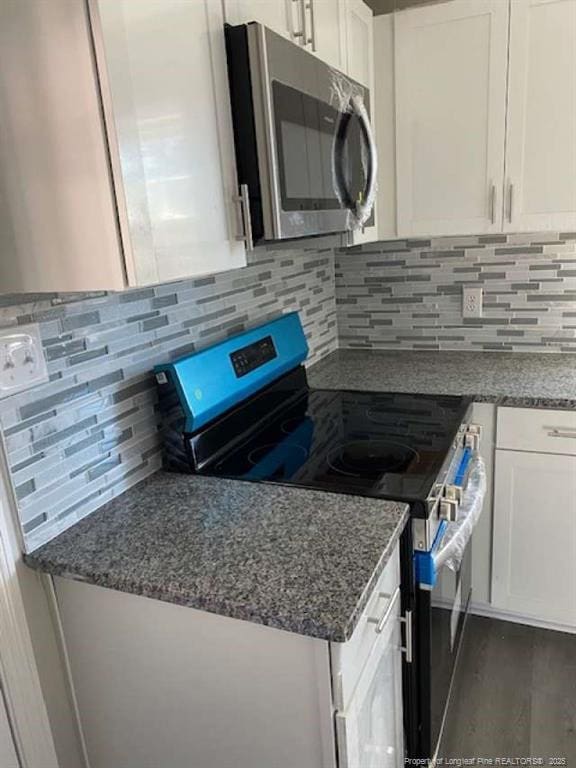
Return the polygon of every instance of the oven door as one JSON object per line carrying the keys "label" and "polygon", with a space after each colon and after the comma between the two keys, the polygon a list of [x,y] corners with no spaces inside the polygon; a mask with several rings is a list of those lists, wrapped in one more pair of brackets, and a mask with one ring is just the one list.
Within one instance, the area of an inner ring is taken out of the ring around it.
{"label": "oven door", "polygon": [[[461,500],[459,521],[453,523],[441,522],[430,552],[416,552],[414,556],[417,586],[416,593],[416,616],[419,678],[419,748],[417,757],[435,759],[441,738],[465,624],[471,592],[471,556],[473,531],[481,512],[486,490],[486,478],[484,465],[480,457],[465,449],[451,488],[459,487],[465,491]],[[462,481],[467,472],[467,482]],[[456,570],[448,569],[448,563]]]}
{"label": "oven door", "polygon": [[422,755],[431,758],[436,754],[441,737],[466,618],[471,591],[471,552],[472,540],[469,540],[460,568],[456,573],[444,566],[440,571],[433,591],[419,590],[418,599],[420,652],[422,724]]}
{"label": "oven door", "polygon": [[247,24],[261,198],[265,239],[280,239],[345,231],[369,223],[372,212],[376,181],[376,150],[369,117],[369,93],[367,89],[326,65],[316,57],[259,24]]}

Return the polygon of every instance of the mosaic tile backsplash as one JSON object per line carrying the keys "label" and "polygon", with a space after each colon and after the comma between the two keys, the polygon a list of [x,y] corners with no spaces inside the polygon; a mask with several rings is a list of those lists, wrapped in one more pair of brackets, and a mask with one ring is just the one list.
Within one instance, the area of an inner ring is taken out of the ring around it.
{"label": "mosaic tile backsplash", "polygon": [[[286,311],[300,311],[310,346],[310,363],[339,347],[564,352],[576,352],[576,232],[555,234],[476,236],[382,242],[334,252],[334,241],[322,240],[311,249],[256,249],[245,269],[118,294],[0,296],[0,325],[40,324],[51,382],[0,401],[0,417],[27,550],[36,548],[158,468],[161,460],[155,385],[151,372],[153,364],[191,352]],[[483,285],[484,317],[472,320],[462,320],[462,288],[464,284]]]}
{"label": "mosaic tile backsplash", "polygon": [[0,325],[39,323],[51,382],[0,401],[0,418],[27,551],[31,551],[157,469],[161,461],[153,365],[192,351],[288,311],[299,310],[310,347],[310,363],[337,348],[333,247],[297,251],[257,249],[246,268],[203,278],[117,294],[74,295],[0,296]]}
{"label": "mosaic tile backsplash", "polygon": [[[482,350],[554,352],[576,352],[576,233],[542,233],[440,238],[375,243],[336,253],[336,280],[339,344],[343,348]],[[484,289],[483,318],[462,319],[462,285],[479,285]]]}

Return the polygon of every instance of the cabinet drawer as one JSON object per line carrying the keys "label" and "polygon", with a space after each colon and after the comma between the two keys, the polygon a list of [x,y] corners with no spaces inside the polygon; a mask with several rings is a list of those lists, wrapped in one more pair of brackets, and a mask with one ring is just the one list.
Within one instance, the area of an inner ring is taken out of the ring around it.
{"label": "cabinet drawer", "polygon": [[[344,709],[349,701],[372,649],[380,634],[378,625],[369,619],[378,619],[384,615],[400,586],[399,546],[397,544],[372,593],[350,640],[345,643],[332,643],[331,648],[333,677],[335,696],[335,704],[338,709]],[[391,622],[396,620],[394,611],[390,617]],[[395,602],[400,603],[397,595]]]}
{"label": "cabinet drawer", "polygon": [[503,449],[572,455],[576,455],[576,412],[565,410],[554,410],[515,408],[509,408],[504,407],[498,409],[497,420],[497,432],[496,447]]}

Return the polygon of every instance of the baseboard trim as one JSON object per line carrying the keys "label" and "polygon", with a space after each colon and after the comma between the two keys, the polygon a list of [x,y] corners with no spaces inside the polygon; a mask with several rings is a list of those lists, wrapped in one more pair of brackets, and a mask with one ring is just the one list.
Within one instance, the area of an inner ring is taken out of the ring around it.
{"label": "baseboard trim", "polygon": [[576,627],[543,620],[503,610],[493,606],[491,604],[471,602],[469,608],[471,614],[532,626],[572,634],[576,634]]}

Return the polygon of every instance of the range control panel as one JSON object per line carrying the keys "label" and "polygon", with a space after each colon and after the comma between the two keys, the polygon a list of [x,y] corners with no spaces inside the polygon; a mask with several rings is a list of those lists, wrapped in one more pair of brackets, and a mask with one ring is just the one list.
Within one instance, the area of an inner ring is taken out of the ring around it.
{"label": "range control panel", "polygon": [[230,354],[230,359],[237,377],[238,379],[277,357],[277,352],[272,337],[269,335]]}

